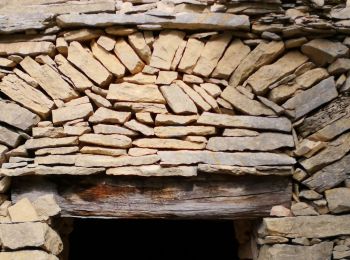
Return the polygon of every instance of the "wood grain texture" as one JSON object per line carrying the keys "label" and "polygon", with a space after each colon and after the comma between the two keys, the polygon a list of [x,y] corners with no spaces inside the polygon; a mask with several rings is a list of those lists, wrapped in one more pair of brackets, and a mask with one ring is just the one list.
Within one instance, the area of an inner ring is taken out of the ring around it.
{"label": "wood grain texture", "polygon": [[289,206],[291,199],[291,183],[289,178],[274,176],[226,176],[201,174],[200,176],[191,178],[175,177],[164,177],[160,179],[156,177],[143,178],[122,176],[123,177],[92,176],[88,179],[74,176],[61,178],[32,176],[13,179],[12,199],[16,201],[24,196],[34,199],[44,193],[51,192],[55,194],[59,205],[62,209],[61,217],[77,217],[128,218],[171,218],[194,219],[231,219],[265,217],[269,215],[271,207],[275,205],[282,205]]}
{"label": "wood grain texture", "polygon": [[349,96],[340,96],[333,101],[306,118],[303,122],[297,129],[298,133],[303,137],[305,137],[311,134],[316,132],[326,126],[337,120],[345,115],[350,113],[350,100]]}

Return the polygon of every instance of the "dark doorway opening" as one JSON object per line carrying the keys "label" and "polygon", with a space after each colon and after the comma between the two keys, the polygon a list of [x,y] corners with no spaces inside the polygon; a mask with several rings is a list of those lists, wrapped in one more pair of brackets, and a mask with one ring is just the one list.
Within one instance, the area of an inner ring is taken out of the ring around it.
{"label": "dark doorway opening", "polygon": [[69,239],[69,260],[91,259],[112,260],[129,260],[138,259],[147,260],[168,259],[195,260],[199,259],[238,260],[238,245],[235,237],[233,221],[175,220],[114,220],[92,219],[74,219],[74,227]]}

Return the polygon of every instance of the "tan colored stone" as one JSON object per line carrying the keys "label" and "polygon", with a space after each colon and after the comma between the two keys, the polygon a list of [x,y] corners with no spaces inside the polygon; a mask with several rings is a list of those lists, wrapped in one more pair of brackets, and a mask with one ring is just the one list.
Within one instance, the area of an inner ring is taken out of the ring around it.
{"label": "tan colored stone", "polygon": [[249,115],[253,115],[257,116],[262,115],[275,115],[275,112],[269,108],[259,102],[258,101],[249,99],[248,97],[242,94],[233,87],[229,86],[225,88],[225,90],[221,93],[221,97],[226,100],[233,105],[233,107],[242,112]]}
{"label": "tan colored stone", "polygon": [[174,82],[176,83],[175,84],[181,88],[193,101],[198,107],[204,111],[208,111],[212,108],[211,107],[202,97],[202,96],[189,86],[182,81],[178,80]]}
{"label": "tan colored stone", "polygon": [[163,126],[165,127],[159,126],[161,127],[156,127],[154,128],[154,132],[157,137],[165,138],[174,137],[179,137],[191,135],[198,135],[200,136],[213,135],[217,132],[216,131],[215,127],[207,126]]}
{"label": "tan colored stone", "polygon": [[204,80],[202,78],[195,75],[189,74],[184,74],[183,77],[183,82],[196,84],[200,84],[204,82]]}
{"label": "tan colored stone", "polygon": [[24,131],[26,131],[33,127],[35,125],[40,121],[40,117],[39,116],[20,106],[15,103],[0,100],[0,122],[3,122],[12,126],[20,129]]}
{"label": "tan colored stone", "polygon": [[345,187],[341,187],[332,189],[325,191],[325,194],[329,210],[331,212],[336,214],[350,211],[350,189]]}
{"label": "tan colored stone", "polygon": [[156,125],[187,125],[193,123],[197,121],[198,117],[197,115],[182,116],[180,115],[162,114],[157,114],[155,121]]}
{"label": "tan colored stone", "polygon": [[44,155],[67,154],[69,154],[74,153],[79,151],[79,148],[75,146],[71,146],[73,147],[64,147],[50,148],[46,148],[40,149],[35,151],[35,155],[37,156]]}
{"label": "tan colored stone", "polygon": [[12,68],[16,66],[16,62],[13,61],[2,57],[0,57],[0,67],[3,67]]}
{"label": "tan colored stone", "polygon": [[50,99],[41,92],[32,87],[22,80],[16,76],[12,75],[8,75],[2,79],[2,81],[0,84],[0,90],[9,97],[35,113],[39,114],[40,116],[44,117],[48,116],[49,112],[53,108],[54,104]]}
{"label": "tan colored stone", "polygon": [[27,198],[23,198],[17,202],[12,206],[8,207],[8,212],[12,222],[23,222],[38,221],[39,217],[35,209],[31,203]]}
{"label": "tan colored stone", "polygon": [[97,43],[107,51],[112,51],[114,48],[116,42],[113,38],[108,36],[102,35],[102,37],[101,35],[97,41]]}
{"label": "tan colored stone", "polygon": [[215,99],[211,96],[202,88],[197,85],[194,85],[193,87],[196,92],[200,94],[200,95],[204,100],[205,101],[209,104],[214,111],[219,112],[220,112],[219,106],[218,105]]}
{"label": "tan colored stone", "polygon": [[106,148],[104,147],[88,146],[84,146],[80,149],[80,153],[87,154],[107,155],[112,156],[117,156],[126,155],[126,150],[124,149]]}
{"label": "tan colored stone", "polygon": [[30,57],[25,57],[23,61],[20,64],[23,69],[32,77],[34,78],[45,91],[48,95],[54,99],[60,99],[64,101],[68,101],[74,98],[78,97],[78,93],[73,90],[66,81],[64,81],[56,71],[52,69],[49,65],[45,64],[46,65],[41,66]]}
{"label": "tan colored stone", "polygon": [[129,137],[121,135],[115,134],[108,135],[96,134],[85,134],[79,137],[79,141],[83,143],[98,145],[110,147],[121,148],[127,148],[131,146],[132,141]]}
{"label": "tan colored stone", "polygon": [[107,99],[119,101],[143,102],[149,102],[165,104],[166,102],[164,98],[156,85],[139,85],[131,83],[125,83],[118,84],[111,84],[108,92]]}
{"label": "tan colored stone", "polygon": [[291,210],[294,216],[315,216],[319,215],[313,207],[304,202],[298,202],[293,204],[292,203]]}
{"label": "tan colored stone", "polygon": [[91,132],[91,128],[88,126],[75,126],[65,125],[64,128],[64,134],[67,136],[78,136],[82,135],[86,133],[90,133]]}
{"label": "tan colored stone", "polygon": [[260,134],[256,131],[244,129],[224,129],[222,136],[240,137],[246,137],[251,136],[249,137],[257,136]]}
{"label": "tan colored stone", "polygon": [[141,73],[137,73],[137,74],[128,77],[124,77],[123,80],[123,81],[137,84],[155,84],[157,77],[154,75],[149,75]]}
{"label": "tan colored stone", "polygon": [[142,32],[138,32],[128,35],[128,40],[130,44],[132,47],[143,61],[148,64],[150,63],[150,59],[152,54],[150,47],[147,44],[145,40],[144,36]]}
{"label": "tan colored stone", "polygon": [[99,167],[101,168],[96,168],[76,167],[71,165],[67,166],[56,166],[50,167],[42,165],[38,166],[35,166],[31,165],[31,166],[21,168],[9,169],[0,169],[0,174],[7,176],[11,176],[34,175],[90,175],[105,172],[105,168]]}
{"label": "tan colored stone", "polygon": [[202,83],[204,84],[200,84],[201,89],[202,88],[209,94],[213,97],[215,98],[219,96],[220,96],[221,92],[222,92],[219,86],[215,84],[211,83]]}
{"label": "tan colored stone", "polygon": [[60,213],[61,209],[57,203],[53,194],[48,194],[40,196],[32,202],[33,205],[35,209],[39,216],[40,217],[44,220],[56,215]]}
{"label": "tan colored stone", "polygon": [[254,166],[295,165],[295,159],[285,154],[270,153],[262,152],[257,152],[253,153],[247,152],[243,152],[229,153],[225,152],[199,151],[195,151],[183,150],[181,151],[158,151],[158,155],[160,156],[161,160],[161,165],[186,165],[202,163],[209,164],[227,165],[246,166],[244,167]]}
{"label": "tan colored stone", "polygon": [[63,130],[63,127],[54,127],[48,126],[50,127],[33,127],[32,130],[32,136],[35,137],[53,137],[51,138],[64,137],[65,135],[65,134]]}
{"label": "tan colored stone", "polygon": [[112,78],[112,74],[95,59],[92,54],[85,50],[81,44],[77,42],[72,42],[69,47],[68,52],[68,60],[71,62],[83,72],[92,80],[100,86],[103,87],[109,84]]}
{"label": "tan colored stone", "polygon": [[313,85],[326,78],[328,75],[327,71],[323,68],[315,68],[317,69],[312,69],[299,76],[295,79],[295,83],[291,85],[285,84],[276,87],[271,90],[268,96],[271,100],[277,103],[280,103],[286,100],[294,95],[297,90],[302,89],[307,89],[313,86]]}
{"label": "tan colored stone", "polygon": [[166,100],[171,109],[177,114],[195,114],[197,113],[197,109],[195,105],[188,95],[186,95],[180,87],[176,84],[173,84],[169,86],[161,86],[160,89]]}
{"label": "tan colored stone", "polygon": [[205,125],[210,125],[220,127],[227,127],[244,128],[253,129],[270,130],[287,132],[291,132],[291,123],[289,119],[283,117],[277,118],[260,117],[250,116],[240,116],[219,114],[204,112],[197,121],[198,124]]}
{"label": "tan colored stone", "polygon": [[150,136],[154,135],[154,130],[153,128],[140,123],[137,121],[133,119],[134,120],[129,121],[124,124],[124,126],[134,131],[139,132],[144,135],[146,136]]}
{"label": "tan colored stone", "polygon": [[98,107],[112,108],[112,105],[108,100],[101,96],[94,93],[89,90],[85,90],[85,94],[92,100],[94,104]]}
{"label": "tan colored stone", "polygon": [[99,107],[89,119],[89,122],[96,124],[101,123],[117,123],[122,124],[129,120],[131,116],[131,112],[124,112],[116,111],[102,107]]}
{"label": "tan colored stone", "polygon": [[1,145],[0,143],[0,165],[5,162],[6,158],[6,154],[9,150],[8,149],[5,145]]}
{"label": "tan colored stone", "polygon": [[281,41],[273,41],[267,44],[265,43],[261,43],[252,51],[242,61],[230,78],[229,82],[230,86],[235,87],[239,85],[250,76],[251,72],[252,73],[264,65],[270,63],[278,57],[284,50],[284,43]]}
{"label": "tan colored stone", "polygon": [[71,154],[67,155],[55,155],[39,156],[35,157],[34,163],[37,165],[74,165],[76,160],[77,155],[75,154]]}
{"label": "tan colored stone", "polygon": [[99,124],[93,126],[94,132],[94,133],[99,134],[117,134],[129,136],[137,136],[138,134],[138,133],[132,130],[116,125],[111,125]]}
{"label": "tan colored stone", "polygon": [[142,123],[153,125],[154,123],[153,119],[150,113],[136,113],[135,116],[137,120],[138,121]]}
{"label": "tan colored stone", "polygon": [[303,156],[308,158],[327,146],[326,143],[318,141],[316,141],[316,142],[309,139],[305,139],[296,145],[296,149],[294,152],[295,155],[299,156]]}
{"label": "tan colored stone", "polygon": [[240,39],[236,39],[231,42],[231,43],[220,60],[212,74],[212,77],[218,78],[222,78],[227,79],[249,53],[250,52],[250,48],[244,44],[242,42]]}
{"label": "tan colored stone", "polygon": [[58,37],[56,40],[56,48],[59,53],[65,56],[69,55],[68,54],[68,43],[66,41],[63,37]]}
{"label": "tan colored stone", "polygon": [[176,71],[179,64],[181,59],[186,46],[186,42],[187,43],[184,39],[180,44],[177,50],[176,51],[175,55],[172,61],[170,69],[175,71],[175,69]]}
{"label": "tan colored stone", "polygon": [[120,38],[116,41],[114,52],[118,58],[129,71],[133,74],[135,74],[141,72],[145,64],[140,59],[135,52],[124,39]]}
{"label": "tan colored stone", "polygon": [[165,114],[169,112],[164,104],[150,103],[145,103],[125,102],[115,102],[114,104],[114,108],[119,109],[124,109],[135,112],[146,112],[158,114]]}
{"label": "tan colored stone", "polygon": [[212,137],[209,139],[206,149],[214,151],[244,151],[248,150],[253,151],[269,151],[284,147],[294,147],[294,141],[292,135],[288,135],[279,133],[262,133],[257,136],[233,137]]}
{"label": "tan colored stone", "polygon": [[0,55],[3,56],[15,55],[28,56],[36,56],[42,54],[46,54],[51,56],[54,52],[55,48],[54,44],[50,42],[46,42],[42,41],[44,42],[18,42],[4,43],[0,43]]}
{"label": "tan colored stone", "polygon": [[145,138],[141,139],[138,139],[134,141],[133,140],[133,145],[138,147],[145,148],[166,149],[176,149],[180,150],[183,149],[196,150],[200,150],[205,148],[205,144],[175,139],[170,139],[150,138]]}
{"label": "tan colored stone", "polygon": [[305,115],[320,106],[330,101],[339,95],[335,87],[335,82],[333,77],[329,77],[313,87],[307,90],[296,95],[288,100],[282,105],[285,109],[289,111],[289,113],[297,119]]}
{"label": "tan colored stone", "polygon": [[96,59],[100,61],[104,67],[116,77],[119,78],[123,77],[125,73],[125,68],[122,64],[116,57],[116,56],[106,50],[94,41],[92,41],[90,45],[92,53]]}
{"label": "tan colored stone", "polygon": [[265,245],[261,248],[258,260],[273,260],[276,256],[280,260],[288,260],[293,258],[298,259],[318,260],[321,259],[331,259],[333,246],[333,242],[329,242],[325,241],[311,246],[302,246],[285,244],[276,244],[271,246]]}
{"label": "tan colored stone", "polygon": [[54,124],[61,124],[65,122],[73,120],[82,118],[86,118],[91,115],[92,115],[93,111],[93,109],[90,103],[84,103],[86,104],[81,104],[74,106],[69,106],[60,108],[53,110],[52,111],[52,119]]}
{"label": "tan colored stone", "polygon": [[148,65],[145,65],[142,71],[142,73],[152,75],[156,75],[159,71],[159,69],[157,68],[152,67]]}
{"label": "tan colored stone", "polygon": [[230,33],[224,33],[224,34],[212,36],[208,42],[206,43],[204,48],[198,61],[193,70],[193,73],[199,75],[206,77],[208,77],[213,71],[217,65],[232,37]]}
{"label": "tan colored stone", "polygon": [[37,81],[33,78],[27,74],[17,68],[14,68],[13,72],[20,78],[30,85],[31,86],[35,88],[37,88],[39,85]]}
{"label": "tan colored stone", "polygon": [[29,150],[32,149],[37,149],[54,147],[63,146],[70,146],[77,145],[78,143],[78,138],[76,137],[53,138],[48,138],[44,137],[46,138],[31,139],[27,140],[25,144],[25,148]]}
{"label": "tan colored stone", "polygon": [[[233,107],[230,103],[223,99],[219,97],[216,100],[219,105],[223,108],[231,112],[230,114],[232,114],[233,116],[234,112]],[[225,114],[227,114],[226,112]]]}
{"label": "tan colored stone", "polygon": [[[32,247],[41,248],[53,254],[58,255],[62,251],[63,245],[61,240],[58,234],[50,227],[45,223],[36,222],[34,223],[3,224],[0,225],[0,235],[2,242],[3,246],[12,250],[16,250],[24,248]],[[28,258],[21,258],[24,259],[30,259]],[[17,259],[22,259],[20,258],[14,258]]]}
{"label": "tan colored stone", "polygon": [[61,55],[56,55],[55,60],[59,59],[63,61],[59,64],[58,68],[60,72],[71,80],[74,85],[76,89],[83,91],[92,87],[93,83],[83,74],[73,66]]}
{"label": "tan colored stone", "polygon": [[79,29],[77,30],[71,30],[63,34],[64,39],[68,42],[75,41],[89,41],[98,38],[103,32],[102,30],[92,29]]}
{"label": "tan colored stone", "polygon": [[290,51],[274,63],[270,65],[263,66],[247,79],[247,83],[252,87],[255,93],[260,95],[264,94],[268,90],[269,86],[292,72],[308,60],[308,57],[302,54],[298,51]]}
{"label": "tan colored stone", "polygon": [[170,70],[173,59],[177,50],[182,42],[184,37],[185,37],[185,33],[181,31],[169,30],[165,30],[160,33],[159,37],[153,45],[154,50],[153,51],[150,62],[150,66],[161,69],[166,70]]}
{"label": "tan colored stone", "polygon": [[160,85],[162,84],[167,85],[171,84],[174,80],[176,80],[178,76],[178,72],[174,71],[160,71],[158,74],[158,75],[157,79],[155,83]]}
{"label": "tan colored stone", "polygon": [[124,156],[116,157],[101,155],[89,155],[85,154],[83,155],[79,155],[76,162],[76,166],[91,167],[111,167],[132,166],[147,165],[157,163],[160,159],[158,155],[148,155],[135,157],[129,156]]}
{"label": "tan colored stone", "polygon": [[156,154],[158,150],[157,149],[143,148],[133,147],[129,149],[128,154],[131,156],[142,156],[147,155]]}
{"label": "tan colored stone", "polygon": [[136,30],[135,28],[128,28],[117,26],[111,26],[113,27],[108,27],[105,29],[106,33],[117,36],[126,36],[131,34],[137,31]]}
{"label": "tan colored stone", "polygon": [[180,176],[189,177],[196,176],[197,174],[197,169],[198,168],[189,166],[167,167],[162,167],[159,165],[146,165],[148,166],[130,167],[121,167],[108,169],[106,172],[107,175],[132,175],[148,177],[155,176]]}

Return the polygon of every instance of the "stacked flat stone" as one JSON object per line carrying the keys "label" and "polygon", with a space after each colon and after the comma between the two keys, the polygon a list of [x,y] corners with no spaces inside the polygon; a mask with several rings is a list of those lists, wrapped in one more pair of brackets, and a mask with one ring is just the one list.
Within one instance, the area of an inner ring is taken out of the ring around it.
{"label": "stacked flat stone", "polygon": [[[0,179],[1,207],[0,232],[6,224],[19,225],[9,207],[15,207],[4,194],[9,190],[10,176],[33,175],[89,175],[94,174],[156,176],[179,176],[192,177],[199,174],[262,175],[293,175],[293,201],[291,207],[277,206],[271,210],[271,218],[265,218],[258,230],[259,259],[292,259],[347,259],[350,254],[350,194],[349,190],[350,158],[350,100],[349,96],[350,82],[349,36],[350,31],[349,2],[308,0],[293,3],[275,0],[262,3],[255,1],[148,1],[136,0],[124,2],[96,1],[49,4],[26,1],[20,5],[16,1],[0,8],[0,33],[7,33],[0,38]],[[41,239],[40,252],[29,251],[27,258],[55,259],[60,250],[45,248],[45,241]],[[34,246],[30,244],[13,247],[4,244],[4,239],[0,238],[5,247],[14,250]],[[32,207],[26,201],[19,204],[18,208]],[[242,250],[252,243],[240,240]],[[4,252],[4,257],[10,258],[16,252]],[[45,232],[53,233],[43,223]],[[28,254],[21,250],[18,254]]]}

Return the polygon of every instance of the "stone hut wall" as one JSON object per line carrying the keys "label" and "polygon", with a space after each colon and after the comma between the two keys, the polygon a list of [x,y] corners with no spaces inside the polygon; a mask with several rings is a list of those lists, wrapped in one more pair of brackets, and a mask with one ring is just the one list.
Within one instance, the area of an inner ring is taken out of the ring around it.
{"label": "stone hut wall", "polygon": [[350,82],[350,10],[349,1],[289,1],[277,0],[255,1],[150,0],[116,1],[81,1],[15,0],[0,5],[0,176],[1,205],[0,210],[0,259],[57,259],[63,248],[63,242],[57,232],[64,234],[70,230],[55,221],[60,211],[52,194],[45,194],[36,199],[24,198],[14,201],[9,197],[11,178],[27,175],[90,175],[94,174],[152,176],[175,176],[192,177],[200,174],[267,175],[289,176],[293,181],[292,205],[275,205],[268,216],[257,222],[236,222],[241,259],[350,259],[350,193],[349,184],[350,164],[350,100],[349,96]]}

